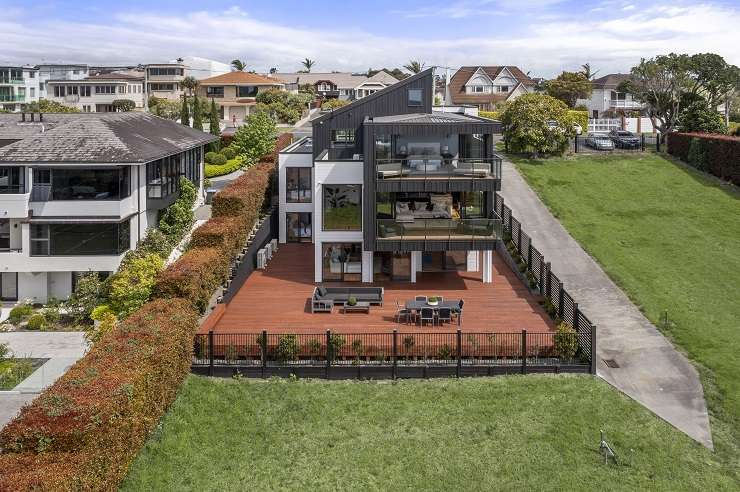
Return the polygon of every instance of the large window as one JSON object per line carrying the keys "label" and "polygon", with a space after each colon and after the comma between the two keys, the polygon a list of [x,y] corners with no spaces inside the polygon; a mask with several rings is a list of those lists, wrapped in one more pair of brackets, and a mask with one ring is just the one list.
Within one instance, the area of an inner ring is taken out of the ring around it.
{"label": "large window", "polygon": [[312,199],[312,187],[311,172],[312,168],[306,167],[286,167],[286,201],[289,203],[310,203]]}
{"label": "large window", "polygon": [[361,185],[323,185],[323,230],[329,231],[333,230],[337,231],[342,230],[362,230],[362,224],[361,197],[362,189]]}
{"label": "large window", "polygon": [[150,86],[150,90],[155,91],[174,91],[175,89],[175,85],[170,83],[151,83]]}
{"label": "large window", "polygon": [[351,281],[360,282],[362,279],[362,243],[322,243],[322,280],[326,282],[329,281]]}
{"label": "large window", "polygon": [[68,223],[46,224],[31,224],[30,232],[31,256],[72,256],[119,255],[126,251],[130,248],[130,225],[128,220],[120,223]]}
{"label": "large window", "polygon": [[179,180],[181,176],[186,177],[198,187],[201,175],[201,148],[197,147],[188,151],[151,162],[147,164],[147,183],[148,189],[147,194],[148,198],[157,199],[164,198],[174,193],[179,192]]}
{"label": "large window", "polygon": [[286,212],[287,242],[311,242],[312,236],[312,228],[311,213],[305,212]]}
{"label": "large window", "polygon": [[355,141],[355,129],[336,129],[331,131],[331,140],[332,144],[337,145],[354,145]]}
{"label": "large window", "polygon": [[130,175],[128,167],[117,167],[119,168],[93,169],[72,168],[66,169],[34,169],[34,186],[31,200],[38,201],[61,200],[118,200],[130,196]]}
{"label": "large window", "polygon": [[0,167],[0,194],[20,194],[25,193],[25,181],[24,177],[25,173],[25,168],[21,167]]}
{"label": "large window", "polygon": [[183,68],[167,68],[161,67],[163,68],[149,68],[149,76],[170,76],[183,75]]}
{"label": "large window", "polygon": [[258,90],[257,86],[237,86],[237,97],[256,97]]}
{"label": "large window", "polygon": [[224,87],[222,86],[210,86],[208,87],[207,88],[207,96],[210,97],[224,97]]}
{"label": "large window", "polygon": [[0,251],[9,251],[10,247],[10,223],[9,219],[0,219]]}
{"label": "large window", "polygon": [[421,106],[423,103],[423,93],[422,89],[408,89],[408,106]]}
{"label": "large window", "polygon": [[98,94],[115,94],[116,92],[116,86],[114,85],[102,85],[98,86],[95,86],[95,93]]}

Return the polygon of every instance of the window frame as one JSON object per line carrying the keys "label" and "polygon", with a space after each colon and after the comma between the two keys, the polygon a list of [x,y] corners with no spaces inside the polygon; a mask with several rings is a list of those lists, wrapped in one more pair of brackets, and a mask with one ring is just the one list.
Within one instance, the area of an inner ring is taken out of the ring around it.
{"label": "window frame", "polygon": [[[423,106],[423,102],[424,98],[423,89],[419,88],[409,88],[407,91],[407,105],[410,107],[418,107]],[[418,94],[418,99],[412,99],[412,94]]]}

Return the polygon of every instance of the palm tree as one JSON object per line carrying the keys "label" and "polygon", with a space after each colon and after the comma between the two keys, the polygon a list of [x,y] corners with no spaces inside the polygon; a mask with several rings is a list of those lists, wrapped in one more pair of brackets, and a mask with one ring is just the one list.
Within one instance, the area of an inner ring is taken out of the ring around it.
{"label": "palm tree", "polygon": [[278,70],[277,67],[271,67],[269,71],[270,74],[276,74]]}
{"label": "palm tree", "polygon": [[192,96],[194,91],[196,90],[199,85],[199,81],[195,77],[191,76],[186,76],[180,83],[181,88],[189,90],[187,95]]}
{"label": "palm tree", "polygon": [[234,70],[237,71],[244,71],[247,67],[246,63],[241,60],[237,59],[235,59],[231,61],[231,65]]}
{"label": "palm tree", "polygon": [[425,63],[423,62],[418,61],[414,60],[410,60],[408,64],[404,65],[404,68],[413,73],[416,74],[420,72],[424,69]]}
{"label": "palm tree", "polygon": [[587,80],[592,80],[599,71],[600,70],[592,71],[590,64],[591,63],[586,63],[581,66],[581,69],[582,67],[581,73],[585,76]]}
{"label": "palm tree", "polygon": [[306,58],[301,62],[305,69],[307,73],[310,73],[312,67],[315,65],[316,61],[308,58]]}

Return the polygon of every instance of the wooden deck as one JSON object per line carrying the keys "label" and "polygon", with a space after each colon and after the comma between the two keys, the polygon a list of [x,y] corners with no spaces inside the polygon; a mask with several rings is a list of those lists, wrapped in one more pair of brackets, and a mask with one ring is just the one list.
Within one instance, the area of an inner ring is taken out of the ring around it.
{"label": "wooden deck", "polygon": [[[401,332],[456,331],[457,324],[436,327],[400,324],[395,323],[396,300],[402,305],[417,294],[440,295],[450,299],[463,298],[465,302],[461,328],[462,332],[519,332],[523,329],[533,332],[554,331],[554,325],[537,301],[499,257],[494,255],[494,276],[492,284],[482,284],[480,272],[418,273],[416,285],[406,282],[377,282],[373,285],[385,287],[384,306],[372,306],[369,313],[341,313],[341,308],[335,307],[332,313],[311,313],[309,300],[314,288],[313,244],[284,244],[265,270],[254,272],[229,304],[213,328],[215,333],[253,333],[265,330],[272,333],[321,333],[327,330],[346,333],[366,333],[389,332],[396,328]],[[206,323],[200,330],[207,331],[210,323]]]}

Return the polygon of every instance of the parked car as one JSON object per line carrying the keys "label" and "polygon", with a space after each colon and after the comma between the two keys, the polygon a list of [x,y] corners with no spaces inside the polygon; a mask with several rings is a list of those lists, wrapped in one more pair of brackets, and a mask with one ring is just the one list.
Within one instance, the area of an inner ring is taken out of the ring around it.
{"label": "parked car", "polygon": [[612,141],[617,148],[636,149],[640,147],[640,138],[631,132],[624,130],[615,130],[617,129],[609,131],[609,136]]}
{"label": "parked car", "polygon": [[591,147],[597,150],[614,150],[614,143],[609,136],[610,135],[604,134],[590,133],[587,137],[585,142],[587,146]]}
{"label": "parked car", "polygon": [[[548,120],[547,119],[546,124],[548,128],[553,129],[558,127],[558,122],[554,120]],[[577,123],[573,125],[573,129],[576,135],[581,135],[583,130],[581,126]]]}

